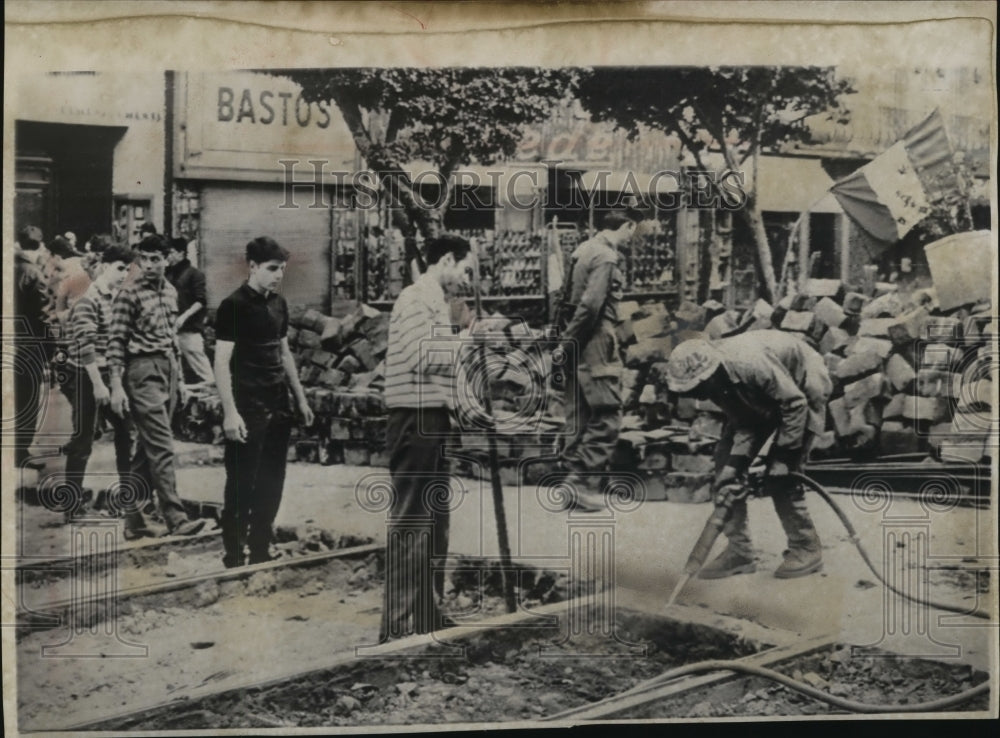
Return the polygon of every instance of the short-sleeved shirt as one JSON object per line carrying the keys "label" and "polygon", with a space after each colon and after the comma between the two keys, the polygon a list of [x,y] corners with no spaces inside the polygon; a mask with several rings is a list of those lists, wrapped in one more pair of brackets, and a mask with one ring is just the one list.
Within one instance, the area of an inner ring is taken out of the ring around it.
{"label": "short-sleeved shirt", "polygon": [[273,292],[265,296],[245,283],[220,303],[216,314],[215,329],[216,339],[235,343],[230,366],[235,394],[244,396],[249,393],[271,390],[284,384],[286,377],[282,361],[281,343],[288,333],[288,310],[286,300],[280,295]]}

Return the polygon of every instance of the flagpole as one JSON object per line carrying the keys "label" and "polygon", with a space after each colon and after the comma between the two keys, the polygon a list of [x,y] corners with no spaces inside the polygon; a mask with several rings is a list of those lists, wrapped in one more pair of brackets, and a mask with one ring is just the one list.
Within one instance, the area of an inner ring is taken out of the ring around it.
{"label": "flagpole", "polygon": [[790,256],[795,253],[794,250],[803,219],[807,215],[811,214],[813,209],[831,193],[825,192],[800,213],[792,228],[782,266],[781,278],[778,284],[777,293],[775,304],[785,297],[785,287],[787,279],[787,272],[790,260]]}

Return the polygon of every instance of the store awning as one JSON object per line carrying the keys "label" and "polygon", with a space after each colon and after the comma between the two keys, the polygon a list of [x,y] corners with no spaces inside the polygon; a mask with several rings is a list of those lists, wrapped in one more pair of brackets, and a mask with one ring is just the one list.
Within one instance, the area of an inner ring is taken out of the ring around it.
{"label": "store awning", "polygon": [[[801,158],[760,156],[760,172],[757,183],[758,204],[762,212],[787,212],[798,213],[808,210],[814,213],[843,213],[842,209],[836,199],[829,191],[835,182],[823,169],[819,160]],[[752,179],[752,165],[748,160],[746,168],[747,183]]]}

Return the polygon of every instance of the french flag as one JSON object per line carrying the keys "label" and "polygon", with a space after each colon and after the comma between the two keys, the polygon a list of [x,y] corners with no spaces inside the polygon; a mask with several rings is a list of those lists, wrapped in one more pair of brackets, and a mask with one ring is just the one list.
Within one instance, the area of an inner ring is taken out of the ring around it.
{"label": "french flag", "polygon": [[958,187],[951,148],[940,112],[936,109],[930,116],[907,133],[903,138],[863,167],[835,183],[831,190],[844,210],[861,229],[888,246],[902,238],[916,225],[931,213],[932,206],[944,195]]}

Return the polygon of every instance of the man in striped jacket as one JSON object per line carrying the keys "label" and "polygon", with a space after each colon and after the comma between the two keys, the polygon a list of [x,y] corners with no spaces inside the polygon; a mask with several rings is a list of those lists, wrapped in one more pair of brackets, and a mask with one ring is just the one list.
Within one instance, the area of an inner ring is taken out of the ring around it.
{"label": "man in striped jacket", "polygon": [[130,443],[128,419],[110,411],[110,375],[107,359],[107,351],[113,299],[127,275],[131,254],[125,247],[113,246],[102,253],[91,285],[73,305],[66,320],[67,344],[67,371],[61,380],[61,389],[71,405],[73,425],[73,438],[62,448],[66,456],[65,477],[67,485],[77,496],[77,510],[82,499],[83,480],[92,450],[98,419],[104,416],[113,430],[117,473],[121,484],[129,471]]}
{"label": "man in striped jacket", "polygon": [[[112,410],[121,417],[130,412],[137,432],[137,445],[131,466],[133,482],[143,487],[131,491],[141,504],[149,501],[155,489],[160,510],[171,535],[192,535],[204,528],[205,520],[189,519],[176,487],[171,419],[178,396],[179,358],[176,340],[177,297],[175,289],[165,278],[167,244],[159,235],[148,235],[135,248],[140,272],[134,282],[125,284],[114,299],[108,346]],[[148,523],[141,507],[126,515],[125,539],[158,535],[162,532]]]}
{"label": "man in striped jacket", "polygon": [[386,578],[380,641],[433,631],[445,625],[435,598],[443,594],[443,569],[432,570],[432,560],[442,561],[447,554],[449,519],[446,490],[450,480],[443,449],[452,430],[451,415],[456,395],[454,386],[458,347],[452,336],[451,316],[445,294],[454,293],[469,282],[470,244],[465,239],[447,234],[428,241],[426,248],[427,271],[397,297],[390,319],[384,395],[388,409],[387,440],[390,470],[395,493],[388,520]]}

